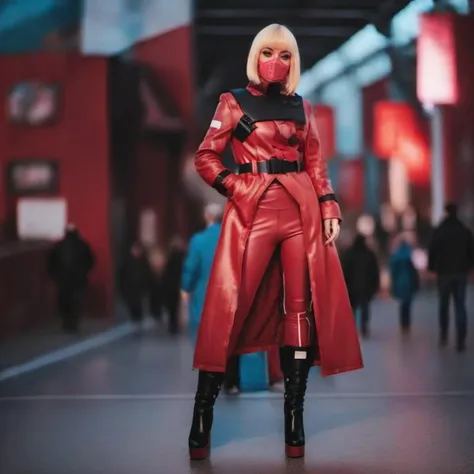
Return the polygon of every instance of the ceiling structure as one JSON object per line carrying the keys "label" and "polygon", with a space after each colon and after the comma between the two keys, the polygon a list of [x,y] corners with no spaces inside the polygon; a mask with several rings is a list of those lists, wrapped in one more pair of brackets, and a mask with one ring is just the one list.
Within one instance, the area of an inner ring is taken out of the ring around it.
{"label": "ceiling structure", "polygon": [[78,30],[80,21],[82,0],[0,0],[0,54],[16,54],[41,50],[72,49],[77,48],[79,35]]}
{"label": "ceiling structure", "polygon": [[245,69],[246,58],[251,42],[260,29],[271,23],[281,23],[289,27],[295,35],[299,44],[303,71],[311,67],[318,61],[336,49],[358,31],[368,24],[373,23],[382,33],[387,34],[391,18],[409,3],[409,0],[196,0],[195,5],[195,19],[194,30],[196,50],[196,71],[198,87],[206,89],[210,93],[242,86],[246,82]]}

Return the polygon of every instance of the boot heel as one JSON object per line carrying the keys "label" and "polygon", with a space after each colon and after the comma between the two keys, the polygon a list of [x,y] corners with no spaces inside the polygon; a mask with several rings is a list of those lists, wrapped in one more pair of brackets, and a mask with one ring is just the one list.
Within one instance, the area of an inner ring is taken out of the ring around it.
{"label": "boot heel", "polygon": [[213,411],[214,405],[224,378],[224,373],[220,373],[201,371],[199,373],[198,387],[195,398],[192,423],[188,440],[188,444],[190,459],[198,461],[205,460],[210,456],[211,432],[213,421]]}
{"label": "boot heel", "polygon": [[210,447],[208,444],[206,447],[202,448],[189,448],[189,450],[190,460],[195,461],[200,461],[204,460],[208,458],[210,454]]}
{"label": "boot heel", "polygon": [[287,457],[290,458],[299,458],[304,457],[305,451],[305,446],[290,446],[286,444],[285,445],[285,452]]}

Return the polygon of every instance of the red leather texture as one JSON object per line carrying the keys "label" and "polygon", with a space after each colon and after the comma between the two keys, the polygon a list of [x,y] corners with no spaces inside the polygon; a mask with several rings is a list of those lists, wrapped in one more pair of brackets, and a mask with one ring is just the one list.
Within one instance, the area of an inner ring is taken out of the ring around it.
{"label": "red leather texture", "polygon": [[[232,133],[243,113],[233,96],[228,93],[222,95],[209,130],[196,154],[195,164],[198,172],[211,187],[220,173],[225,170],[220,156],[230,141],[236,164],[251,163],[275,157],[291,161],[304,160],[305,171],[277,175],[246,173],[239,176],[233,173],[226,177],[222,183],[227,187],[229,200],[224,213],[223,223],[199,329],[193,368],[212,371],[224,371],[228,357],[233,353],[245,353],[263,350],[271,350],[282,342],[283,322],[280,312],[283,285],[279,252],[273,253],[267,265],[242,329],[234,342],[236,317],[239,313],[244,258],[259,203],[263,195],[275,178],[283,185],[299,207],[303,232],[302,240],[308,264],[309,282],[315,323],[317,347],[315,363],[321,365],[322,376],[358,369],[363,366],[357,332],[336,248],[323,244],[322,219],[341,218],[339,207],[335,201],[318,202],[318,197],[333,193],[325,162],[321,156],[318,135],[311,105],[304,101],[306,124],[301,126],[285,121],[258,122],[256,128],[243,143],[232,137]],[[261,90],[249,86],[248,90],[253,94],[263,94]]]}

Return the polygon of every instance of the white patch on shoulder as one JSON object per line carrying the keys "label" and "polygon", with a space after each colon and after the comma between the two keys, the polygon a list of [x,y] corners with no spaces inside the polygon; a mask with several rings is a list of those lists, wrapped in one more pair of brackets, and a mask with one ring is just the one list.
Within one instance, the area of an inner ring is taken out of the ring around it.
{"label": "white patch on shoulder", "polygon": [[222,122],[217,120],[212,120],[210,126],[212,128],[220,129],[222,125]]}
{"label": "white patch on shoulder", "polygon": [[307,358],[307,352],[305,351],[295,351],[294,356],[295,359],[298,359],[303,360]]}

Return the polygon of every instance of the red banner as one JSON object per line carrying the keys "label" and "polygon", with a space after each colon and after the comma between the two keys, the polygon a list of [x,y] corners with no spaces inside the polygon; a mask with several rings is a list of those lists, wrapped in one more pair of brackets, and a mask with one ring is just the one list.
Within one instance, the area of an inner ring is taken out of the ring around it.
{"label": "red banner", "polygon": [[413,131],[412,133],[406,134],[400,137],[395,155],[402,160],[406,166],[408,177],[411,183],[421,185],[427,185],[430,181],[430,149],[426,135],[425,137],[421,131]]}
{"label": "red banner", "polygon": [[334,109],[329,106],[321,104],[316,104],[313,108],[322,148],[322,153],[325,159],[331,159],[336,153],[336,144],[335,121],[335,116]]}
{"label": "red banner", "polygon": [[365,196],[364,189],[365,182],[364,169],[364,164],[362,159],[358,158],[357,159],[341,160],[338,164],[337,190],[338,198],[342,206],[347,210],[359,210],[363,209]]}
{"label": "red banner", "polygon": [[430,13],[420,15],[420,31],[417,42],[417,94],[420,102],[431,104],[456,104],[459,99],[459,83],[455,34],[456,15],[447,13]]}
{"label": "red banner", "polygon": [[394,157],[401,159],[406,165],[410,181],[417,184],[426,184],[430,178],[430,152],[429,139],[423,124],[409,104],[401,102],[382,101],[375,104],[374,109],[374,153],[378,156],[386,159]]}
{"label": "red banner", "polygon": [[415,128],[415,118],[414,113],[410,105],[402,102],[382,101],[376,103],[374,107],[374,134],[373,151],[378,157],[387,159],[393,156],[396,149],[399,136],[404,134],[408,130]]}

